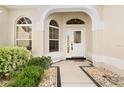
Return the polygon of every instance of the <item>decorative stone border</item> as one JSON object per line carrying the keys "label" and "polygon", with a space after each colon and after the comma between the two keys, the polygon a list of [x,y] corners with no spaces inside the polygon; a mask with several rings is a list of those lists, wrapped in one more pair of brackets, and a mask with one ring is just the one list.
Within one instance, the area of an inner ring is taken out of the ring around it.
{"label": "decorative stone border", "polygon": [[[87,73],[83,68],[83,66],[80,66],[79,66],[82,71],[91,79],[96,86],[101,87],[102,87],[96,80],[92,78],[92,76]],[[85,67],[93,67],[91,66],[84,66]]]}
{"label": "decorative stone border", "polygon": [[57,66],[57,87],[61,87],[61,81],[60,70],[59,66]]}
{"label": "decorative stone border", "polygon": [[44,76],[42,81],[40,82],[38,86],[41,87],[61,87],[61,81],[60,74],[60,70],[58,66],[51,66],[49,69],[45,70]]}

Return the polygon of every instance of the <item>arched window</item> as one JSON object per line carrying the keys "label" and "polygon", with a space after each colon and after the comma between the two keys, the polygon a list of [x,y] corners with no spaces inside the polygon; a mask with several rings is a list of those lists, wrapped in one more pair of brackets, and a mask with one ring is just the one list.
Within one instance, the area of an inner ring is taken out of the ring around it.
{"label": "arched window", "polygon": [[29,50],[31,51],[32,49],[32,23],[30,19],[26,17],[21,17],[18,21],[17,19],[16,26],[16,45],[21,47],[25,47]]}
{"label": "arched window", "polygon": [[51,20],[50,23],[51,26],[59,27],[58,23],[54,20]]}
{"label": "arched window", "polygon": [[85,24],[85,22],[79,19],[71,19],[69,20],[65,23],[69,25],[70,23],[70,25],[75,24]]}
{"label": "arched window", "polygon": [[51,20],[49,24],[49,52],[55,52],[59,51],[59,27],[58,23],[54,20]]}
{"label": "arched window", "polygon": [[32,24],[32,23],[30,19],[26,17],[24,17],[20,18],[17,22],[17,24]]}

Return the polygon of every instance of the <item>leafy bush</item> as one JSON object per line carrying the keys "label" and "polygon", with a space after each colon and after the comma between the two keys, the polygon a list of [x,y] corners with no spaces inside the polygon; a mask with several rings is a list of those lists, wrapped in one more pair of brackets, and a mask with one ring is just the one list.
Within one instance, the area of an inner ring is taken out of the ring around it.
{"label": "leafy bush", "polygon": [[23,68],[28,62],[29,60],[32,56],[31,57],[31,52],[24,48],[20,47],[0,47],[0,78],[11,77],[9,76],[13,75],[14,72],[19,70]]}
{"label": "leafy bush", "polygon": [[52,62],[51,57],[47,57],[44,56],[40,57],[35,57],[31,58],[28,64],[29,65],[41,66],[42,67],[45,69],[48,69],[50,67],[51,63]]}
{"label": "leafy bush", "polygon": [[43,68],[42,68],[39,66],[29,66],[25,68],[24,68],[21,72],[17,74],[15,78],[14,78],[10,81],[9,86],[14,87],[34,87],[38,85],[40,80],[43,78],[44,71]]}

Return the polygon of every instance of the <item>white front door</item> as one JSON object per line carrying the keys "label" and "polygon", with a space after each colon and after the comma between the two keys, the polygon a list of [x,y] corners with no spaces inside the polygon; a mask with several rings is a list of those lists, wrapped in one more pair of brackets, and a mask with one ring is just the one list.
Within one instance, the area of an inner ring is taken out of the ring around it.
{"label": "white front door", "polygon": [[85,52],[84,49],[85,51],[84,46],[85,48],[84,39],[84,31],[79,29],[68,29],[66,36],[67,48],[67,49],[66,53],[67,51],[66,55],[67,53],[66,57],[69,58],[75,58],[84,57],[85,56],[84,53]]}

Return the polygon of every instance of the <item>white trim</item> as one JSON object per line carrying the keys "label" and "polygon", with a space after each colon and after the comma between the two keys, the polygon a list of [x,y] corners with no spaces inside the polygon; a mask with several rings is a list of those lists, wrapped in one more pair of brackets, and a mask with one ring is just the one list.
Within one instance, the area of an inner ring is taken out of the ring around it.
{"label": "white trim", "polygon": [[25,41],[29,40],[33,40],[31,39],[16,39],[16,41],[21,40],[27,40]]}
{"label": "white trim", "polygon": [[54,64],[55,61],[56,62],[60,61],[64,59],[64,54],[61,52],[51,52],[47,54],[44,55],[46,56],[50,56]]}
{"label": "white trim", "polygon": [[85,24],[83,24],[79,25],[81,24],[72,25],[74,24],[68,25],[66,23],[65,28],[75,27],[76,28],[81,28],[82,26],[85,27]]}
{"label": "white trim", "polygon": [[[14,29],[15,27],[14,36],[14,45],[17,45],[18,47],[17,42],[17,41],[22,40],[26,40],[24,41],[28,40],[31,40],[32,43],[31,46],[33,50],[33,33],[32,35],[33,31],[33,24],[18,24],[16,23],[18,19],[17,19],[14,26],[15,26]],[[21,27],[22,26],[27,26],[31,27],[31,39],[19,39],[15,36],[17,36],[17,27]],[[21,18],[21,17],[20,16],[20,18]],[[28,17],[27,16],[27,18],[28,18]],[[32,20],[31,21],[32,23]],[[32,50],[31,49],[31,51],[32,51]]]}
{"label": "white trim", "polygon": [[87,55],[88,57],[92,57],[92,52],[88,52]]}
{"label": "white trim", "polygon": [[59,29],[59,27],[55,26],[49,25],[49,27],[53,27],[54,28]]}
{"label": "white trim", "polygon": [[16,24],[16,26],[32,26],[32,24]]}
{"label": "white trim", "polygon": [[124,70],[124,60],[123,60],[116,58],[108,56],[98,55],[92,55],[93,61],[93,62],[98,63],[102,63],[109,64],[110,65],[118,68]]}
{"label": "white trim", "polygon": [[91,60],[89,61],[93,61],[92,58],[92,52],[87,52],[86,59]]}
{"label": "white trim", "polygon": [[[50,41],[51,40],[59,41],[58,42],[59,47],[57,48],[59,48],[57,52],[61,51],[60,50],[60,34],[59,36],[60,31],[59,27],[53,26],[54,25],[49,25],[49,29],[50,27],[57,29],[58,31],[58,39],[50,39],[50,37],[49,37],[49,41],[47,42],[49,42],[48,46],[50,47]],[[50,48],[49,49],[49,53],[55,52],[57,51],[54,51],[50,52]],[[50,28],[48,33],[49,35],[48,36],[50,35]]]}
{"label": "white trim", "polygon": [[60,58],[52,60],[53,63],[58,62],[64,60],[63,58]]}

